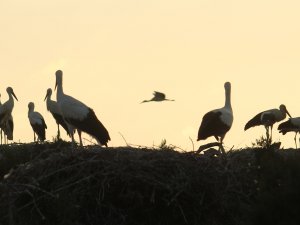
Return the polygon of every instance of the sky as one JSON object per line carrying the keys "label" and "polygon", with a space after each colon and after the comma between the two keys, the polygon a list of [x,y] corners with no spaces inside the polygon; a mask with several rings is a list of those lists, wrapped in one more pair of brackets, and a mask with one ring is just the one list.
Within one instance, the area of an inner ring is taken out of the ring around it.
{"label": "sky", "polygon": [[[11,86],[19,100],[12,111],[15,125],[14,142],[33,142],[33,132],[27,116],[29,102],[34,102],[37,110],[42,114],[48,126],[46,133],[47,140],[51,141],[56,135],[56,125],[52,116],[46,109],[44,99],[47,88],[55,88],[55,71],[61,69],[64,74],[63,83],[65,92],[83,102],[94,110],[98,118],[108,130],[112,140],[107,145],[114,147],[128,144],[151,147],[159,145],[164,138],[168,143],[187,151],[196,150],[200,145],[216,140],[212,137],[197,143],[197,134],[203,115],[210,110],[223,107],[225,102],[224,83],[229,80],[232,85],[232,104],[234,119],[232,127],[224,139],[225,149],[248,147],[265,133],[264,127],[256,127],[244,132],[244,124],[259,112],[285,104],[293,117],[300,116],[299,98],[300,64],[300,2],[296,0],[254,0],[250,1],[232,0],[153,0],[149,1],[137,0],[55,0],[49,1],[27,0],[0,0],[0,90],[2,103],[7,100],[6,87]],[[290,133],[283,136],[278,133],[276,124],[273,131],[273,141],[281,141],[283,147],[294,147],[294,134]],[[166,93],[167,97],[176,100],[173,102],[154,102],[139,104],[143,100],[152,98],[152,91],[160,91]],[[87,135],[83,135],[85,145],[95,142]],[[63,131],[63,139],[70,140]],[[51,97],[56,101],[56,93]]]}

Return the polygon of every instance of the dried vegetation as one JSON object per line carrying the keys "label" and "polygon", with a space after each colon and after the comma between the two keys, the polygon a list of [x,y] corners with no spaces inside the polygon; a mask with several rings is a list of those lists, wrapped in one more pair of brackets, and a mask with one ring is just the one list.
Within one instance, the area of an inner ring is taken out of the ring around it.
{"label": "dried vegetation", "polygon": [[72,149],[68,143],[62,142],[43,144],[29,144],[6,146],[0,146],[0,225],[8,225],[70,225],[94,225],[98,224],[113,225],[158,225],[205,224],[209,225],[262,224],[299,224],[300,172],[300,150],[291,150],[252,148],[230,151],[226,155],[215,157],[207,155],[176,151],[165,144],[158,149],[125,147],[111,148],[102,148],[94,146]]}

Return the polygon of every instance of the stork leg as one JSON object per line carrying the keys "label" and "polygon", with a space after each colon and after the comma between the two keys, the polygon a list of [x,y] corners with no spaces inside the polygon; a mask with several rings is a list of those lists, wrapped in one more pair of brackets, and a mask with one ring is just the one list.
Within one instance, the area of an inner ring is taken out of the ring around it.
{"label": "stork leg", "polygon": [[294,139],[296,148],[297,150],[297,141],[296,136],[297,138],[297,132],[295,132],[295,136]]}
{"label": "stork leg", "polygon": [[271,125],[270,128],[271,132],[270,139],[270,145],[272,142],[272,133],[273,125]]}
{"label": "stork leg", "polygon": [[75,134],[71,133],[72,143],[72,147],[75,147],[75,142],[74,135]]}
{"label": "stork leg", "polygon": [[266,132],[266,139],[268,145],[269,142],[269,127],[267,126],[265,126]]}
{"label": "stork leg", "polygon": [[82,147],[83,145],[81,135],[81,130],[77,129],[78,134],[80,142],[80,146]]}
{"label": "stork leg", "polygon": [[57,124],[58,128],[57,136],[57,140],[60,140],[60,131],[59,124]]}
{"label": "stork leg", "polygon": [[219,142],[220,146],[219,144],[219,149],[224,156],[226,154],[225,150],[223,146],[223,140],[225,136],[226,135],[224,135],[220,137]]}

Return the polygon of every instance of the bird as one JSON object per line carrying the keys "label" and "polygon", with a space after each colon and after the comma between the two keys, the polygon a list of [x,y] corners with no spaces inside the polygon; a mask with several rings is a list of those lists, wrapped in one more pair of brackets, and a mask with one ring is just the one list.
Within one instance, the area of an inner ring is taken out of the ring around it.
{"label": "bird", "polygon": [[142,103],[154,101],[158,102],[165,101],[176,101],[173,99],[167,99],[165,94],[161,92],[155,91],[153,93],[154,97],[153,98],[149,100],[145,100],[140,103]]}
{"label": "bird", "polygon": [[286,121],[279,124],[278,127],[279,133],[282,133],[284,135],[289,132],[295,132],[295,136],[294,139],[296,148],[297,150],[297,140],[296,142],[297,133],[299,133],[300,131],[300,117],[293,117],[295,118],[290,118]]}
{"label": "bird", "polygon": [[[13,140],[13,131],[14,127],[13,118],[11,114],[7,117],[9,118],[0,125],[1,132],[0,130],[1,136],[1,144],[3,144],[3,132],[4,134],[4,142],[6,145],[8,139],[9,140]],[[0,107],[2,104],[0,99],[0,101]],[[1,98],[1,93],[0,96]]]}
{"label": "bird", "polygon": [[[13,129],[13,123],[12,125],[11,122],[6,122],[11,119],[12,121],[12,113],[14,106],[14,97],[18,102],[18,99],[15,94],[12,88],[11,87],[7,87],[6,90],[8,94],[9,99],[7,101],[0,105],[0,126],[3,130],[3,127],[8,125],[12,126],[10,129]],[[12,137],[9,133],[10,138],[12,138]],[[8,128],[5,130],[7,130]]]}
{"label": "bird", "polygon": [[101,146],[103,145],[107,147],[107,142],[111,140],[109,134],[107,130],[97,117],[93,109],[89,107],[80,101],[76,99],[71,96],[64,94],[63,87],[63,73],[60,69],[55,72],[56,78],[55,90],[57,87],[57,103],[65,121],[67,122],[69,128],[69,132],[71,135],[73,146],[75,142],[73,132],[74,127],[78,131],[80,140],[80,144],[82,147],[81,131],[85,132],[97,140],[98,144]]}
{"label": "bird", "polygon": [[61,125],[70,137],[69,129],[67,123],[65,122],[63,117],[58,106],[57,102],[52,100],[51,101],[52,89],[48,87],[46,95],[44,99],[45,102],[46,100],[46,106],[48,111],[51,113],[55,120],[57,125],[58,130],[57,133],[57,138],[59,141],[60,137],[60,127]]}
{"label": "bird", "polygon": [[197,141],[204,140],[211,136],[214,136],[219,143],[220,149],[224,155],[225,151],[223,147],[223,141],[227,132],[229,131],[232,125],[233,121],[233,113],[231,103],[231,83],[229,82],[225,82],[224,86],[225,90],[225,103],[224,107],[217,109],[212,110],[208,112],[203,116],[201,124],[198,131],[198,136]]}
{"label": "bird", "polygon": [[[34,110],[35,106],[33,102],[29,102],[28,105],[28,115],[29,121],[34,133],[34,143],[35,141],[39,141],[43,142],[46,138],[46,134],[45,130],[47,129],[47,126],[43,117],[39,112],[35,111]],[[36,140],[36,133],[38,137]]]}
{"label": "bird", "polygon": [[[13,136],[14,126],[13,118],[11,114],[10,115],[6,121],[1,125],[1,128],[4,134],[4,141],[6,144],[8,139],[9,140],[13,140]],[[6,139],[7,137],[7,140]]]}
{"label": "bird", "polygon": [[286,107],[284,104],[280,104],[279,109],[276,108],[267,110],[259,113],[247,122],[244,128],[245,131],[252,127],[263,125],[265,127],[266,131],[266,136],[267,142],[269,145],[272,141],[272,133],[273,125],[277,122],[279,122],[285,119],[287,114],[288,114],[290,118],[291,116]]}

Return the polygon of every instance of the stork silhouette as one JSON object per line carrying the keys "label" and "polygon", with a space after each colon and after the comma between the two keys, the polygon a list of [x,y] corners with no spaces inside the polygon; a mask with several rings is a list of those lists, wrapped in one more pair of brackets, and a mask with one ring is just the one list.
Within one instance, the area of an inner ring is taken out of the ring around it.
{"label": "stork silhouette", "polygon": [[142,103],[154,101],[158,102],[165,101],[176,101],[173,99],[167,99],[165,94],[161,92],[155,91],[153,93],[154,97],[153,98],[149,100],[145,100],[140,103]]}

